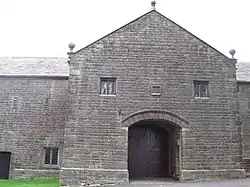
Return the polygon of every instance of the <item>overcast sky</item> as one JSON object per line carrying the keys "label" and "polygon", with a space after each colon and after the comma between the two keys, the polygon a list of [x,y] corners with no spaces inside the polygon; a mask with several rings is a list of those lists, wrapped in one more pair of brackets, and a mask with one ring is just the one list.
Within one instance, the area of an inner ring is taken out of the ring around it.
{"label": "overcast sky", "polygon": [[[69,42],[74,42],[77,50],[87,45],[151,10],[151,0],[0,0],[0,22],[1,26],[0,33],[0,56],[19,56],[66,57]],[[177,23],[186,29],[228,56],[228,51],[232,48],[236,49],[236,57],[241,61],[250,61],[250,52],[249,48],[250,42],[250,0],[156,0],[156,10]]]}

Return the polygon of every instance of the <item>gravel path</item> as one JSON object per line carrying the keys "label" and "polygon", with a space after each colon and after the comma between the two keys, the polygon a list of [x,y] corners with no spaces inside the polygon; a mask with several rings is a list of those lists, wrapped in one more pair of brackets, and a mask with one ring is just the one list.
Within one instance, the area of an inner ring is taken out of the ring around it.
{"label": "gravel path", "polygon": [[141,181],[131,182],[130,184],[124,185],[119,185],[116,187],[250,187],[250,179],[234,179],[232,180],[213,181],[203,182],[198,182],[194,183],[190,182],[186,183],[168,182],[149,182]]}

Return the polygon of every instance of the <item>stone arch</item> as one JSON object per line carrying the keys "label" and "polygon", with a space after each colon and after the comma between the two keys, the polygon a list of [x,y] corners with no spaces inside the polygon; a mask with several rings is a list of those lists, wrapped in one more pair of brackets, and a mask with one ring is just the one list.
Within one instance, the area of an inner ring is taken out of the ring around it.
{"label": "stone arch", "polygon": [[[139,151],[143,149],[144,159],[147,160],[149,154],[150,159],[156,159],[154,163],[162,163],[159,165],[156,164],[153,168],[156,173],[163,178],[172,178],[173,176],[178,180],[182,180],[181,176],[182,166],[182,151],[183,139],[185,136],[184,132],[189,128],[189,122],[184,118],[180,116],[169,111],[161,110],[145,110],[136,112],[129,115],[122,120],[122,125],[128,134],[128,167],[129,175],[130,179],[143,176],[144,178],[144,171],[147,173],[152,174],[150,169],[151,165],[147,165],[148,162],[144,162],[137,155],[143,154]],[[154,145],[160,145],[162,146],[156,147],[156,151],[158,147],[158,151],[158,152],[154,154],[154,150],[150,150],[150,142],[153,140],[157,140],[158,142],[162,142]],[[139,147],[141,146],[141,139],[143,143],[144,142],[149,142],[149,147],[147,147],[147,143],[143,144],[143,148]],[[156,128],[159,127],[164,130],[157,131]],[[155,154],[161,154],[161,156],[151,156]],[[161,135],[163,132],[167,133],[163,136]],[[144,170],[144,168],[149,168],[148,170]],[[151,140],[150,136],[154,137]],[[155,177],[153,175],[149,177]],[[166,150],[164,151],[159,151],[160,150]]]}
{"label": "stone arch", "polygon": [[128,127],[140,121],[145,120],[153,120],[151,119],[160,120],[164,120],[168,121],[181,128],[188,128],[189,124],[189,123],[187,120],[180,116],[171,112],[163,110],[145,110],[137,112],[136,112],[126,117],[122,120],[122,126],[124,127]]}

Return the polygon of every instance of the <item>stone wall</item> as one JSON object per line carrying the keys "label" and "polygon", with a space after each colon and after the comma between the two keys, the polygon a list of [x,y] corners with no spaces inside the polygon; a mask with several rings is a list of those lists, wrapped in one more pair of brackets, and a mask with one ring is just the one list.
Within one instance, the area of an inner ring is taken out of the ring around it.
{"label": "stone wall", "polygon": [[[0,81],[0,151],[7,151],[11,152],[10,178],[52,177],[59,176],[59,167],[57,171],[49,171],[42,167],[42,151],[43,147],[59,147],[61,153],[62,149],[64,128],[64,124],[66,119],[67,113],[68,82],[67,77],[33,77],[17,76],[9,77],[1,76]],[[54,173],[53,175],[47,173]]]}
{"label": "stone wall", "polygon": [[60,170],[58,169],[13,169],[12,172],[12,178],[19,179],[29,179],[46,178],[58,178],[60,175]]}
{"label": "stone wall", "polygon": [[242,127],[242,139],[243,155],[244,163],[245,167],[248,172],[250,171],[250,128],[249,124],[250,120],[250,84],[245,82],[238,82],[239,89],[238,90],[239,111],[240,113],[240,120]]}
{"label": "stone wall", "polygon": [[[133,113],[145,110],[159,110],[168,111],[185,118],[191,126],[182,130],[182,170],[186,172],[185,179],[200,172],[205,170],[209,173],[224,172],[223,176],[233,172],[238,176],[243,176],[239,128],[236,124],[236,88],[235,61],[229,59],[182,28],[155,11],[153,11],[79,51],[73,56],[70,64],[69,91],[69,118],[65,127],[64,159],[61,175],[62,183],[70,184],[83,182],[87,180],[84,174],[78,171],[98,171],[109,170],[105,175],[109,180],[108,182],[126,182],[128,178],[113,178],[109,175],[119,175],[120,171],[127,170],[127,133],[122,125],[121,121]],[[116,96],[99,96],[100,77],[115,77],[117,88]],[[209,81],[209,99],[194,99],[193,86],[193,80]],[[161,86],[161,96],[151,96],[151,90],[154,85]],[[93,183],[99,182],[99,175],[91,179]],[[205,179],[207,175],[196,175]]]}

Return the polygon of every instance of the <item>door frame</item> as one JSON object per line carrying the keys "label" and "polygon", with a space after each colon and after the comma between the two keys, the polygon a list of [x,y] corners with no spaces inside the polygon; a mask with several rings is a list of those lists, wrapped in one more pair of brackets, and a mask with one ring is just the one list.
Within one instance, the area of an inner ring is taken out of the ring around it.
{"label": "door frame", "polygon": [[[6,173],[7,173],[9,174],[5,177],[7,178],[2,178],[3,179],[9,179],[10,177],[11,163],[11,159],[12,153],[8,151],[0,151],[0,155],[1,154],[5,155],[5,153],[8,160],[8,165],[7,163],[8,167]],[[0,175],[0,180],[1,178],[1,177]]]}
{"label": "door frame", "polygon": [[[167,172],[166,176],[159,178],[171,178],[172,176],[173,167],[171,162],[173,161],[170,153],[171,153],[174,139],[172,138],[175,136],[171,135],[172,130],[165,128],[165,126],[161,124],[156,124],[159,122],[156,120],[149,121],[145,120],[147,121],[142,121],[133,125],[131,125],[128,129],[128,167],[129,179],[131,179],[130,172],[130,159],[131,154],[130,151],[129,136],[131,129],[131,128],[135,128],[139,126],[141,126],[141,128],[155,129],[155,128],[159,130],[160,129],[165,132],[166,137],[167,145],[166,143],[167,149],[167,153],[162,153],[167,156],[166,157],[167,160],[165,160],[167,165],[166,166],[166,172]],[[156,179],[159,177],[151,177]],[[175,132],[174,129],[173,132]],[[175,158],[174,162],[176,160]],[[162,160],[159,161],[162,162]]]}

